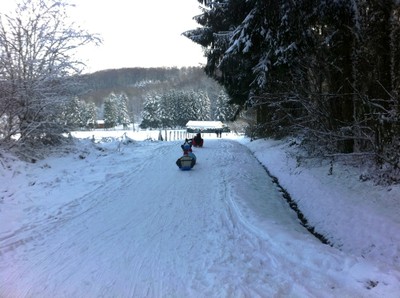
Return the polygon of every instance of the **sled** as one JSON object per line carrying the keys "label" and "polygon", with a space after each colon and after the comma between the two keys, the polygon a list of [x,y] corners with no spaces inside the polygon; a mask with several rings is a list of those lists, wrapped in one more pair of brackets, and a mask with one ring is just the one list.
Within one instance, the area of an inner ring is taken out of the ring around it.
{"label": "sled", "polygon": [[201,141],[197,142],[193,139],[192,144],[192,146],[197,147],[195,148],[202,147],[203,147],[204,142],[203,138]]}
{"label": "sled", "polygon": [[196,155],[192,152],[188,152],[188,156],[192,158],[193,158],[194,162],[194,165],[196,163],[197,159]]}
{"label": "sled", "polygon": [[195,159],[192,157],[188,155],[187,155],[180,157],[176,162],[177,166],[183,171],[191,170],[193,167],[195,163]]}

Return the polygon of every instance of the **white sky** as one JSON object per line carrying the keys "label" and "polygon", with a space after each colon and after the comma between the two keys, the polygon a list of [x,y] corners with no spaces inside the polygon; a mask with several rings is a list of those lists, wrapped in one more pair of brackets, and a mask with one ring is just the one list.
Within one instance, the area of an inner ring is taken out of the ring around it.
{"label": "white sky", "polygon": [[[110,1],[106,0],[70,0],[76,4],[76,8],[72,10],[71,17],[83,28],[92,33],[99,33],[103,39],[103,44],[98,47],[89,46],[81,50],[78,57],[88,65],[86,72],[91,72],[103,69],[130,67],[167,67],[198,66],[206,61],[203,56],[201,46],[180,35],[185,31],[193,29],[199,26],[192,18],[200,13],[198,0],[114,0]],[[1,10],[15,5],[15,0],[2,0]]]}

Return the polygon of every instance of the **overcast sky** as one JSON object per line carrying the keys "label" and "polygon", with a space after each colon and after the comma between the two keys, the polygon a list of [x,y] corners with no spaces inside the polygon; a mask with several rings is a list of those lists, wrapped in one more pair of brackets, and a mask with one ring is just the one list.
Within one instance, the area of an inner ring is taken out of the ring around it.
{"label": "overcast sky", "polygon": [[[71,16],[81,27],[88,30],[92,33],[99,33],[103,39],[103,44],[98,47],[86,47],[79,52],[79,56],[87,65],[86,73],[104,69],[129,67],[198,66],[206,61],[203,56],[201,46],[180,35],[185,31],[195,28],[199,26],[192,18],[200,13],[198,0],[69,0],[76,4],[76,8],[72,9]],[[2,0],[2,8],[7,1],[11,7],[15,0]]]}

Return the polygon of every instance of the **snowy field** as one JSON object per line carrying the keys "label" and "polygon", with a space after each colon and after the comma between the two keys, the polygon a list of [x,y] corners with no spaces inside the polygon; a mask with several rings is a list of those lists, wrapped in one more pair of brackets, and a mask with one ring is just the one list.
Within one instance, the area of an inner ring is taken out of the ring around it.
{"label": "snowy field", "polygon": [[[238,297],[400,297],[400,187],[377,187],[368,182],[361,182],[351,168],[335,166],[330,174],[329,164],[320,163],[308,170],[308,163],[298,161],[292,153],[294,149],[285,143],[266,140],[250,141],[246,138],[228,135],[219,140],[213,135],[205,135],[205,148],[194,148],[198,163],[191,171],[181,172],[174,163],[181,154],[180,139],[166,142],[148,140],[158,138],[158,132],[95,131],[74,133],[75,142],[34,163],[25,163],[0,150],[0,297]],[[264,164],[296,202],[312,226],[329,240],[332,246],[322,244],[303,227],[261,164]]]}

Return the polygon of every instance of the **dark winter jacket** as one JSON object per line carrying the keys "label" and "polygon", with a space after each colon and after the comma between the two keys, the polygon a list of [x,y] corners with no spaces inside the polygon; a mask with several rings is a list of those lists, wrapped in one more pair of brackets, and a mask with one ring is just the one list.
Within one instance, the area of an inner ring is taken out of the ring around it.
{"label": "dark winter jacket", "polygon": [[202,138],[200,134],[197,134],[193,139],[193,146],[198,147],[202,147],[203,145],[204,140]]}
{"label": "dark winter jacket", "polygon": [[181,145],[182,150],[185,152],[185,151],[188,152],[192,152],[192,140],[186,139],[184,143],[184,144]]}

